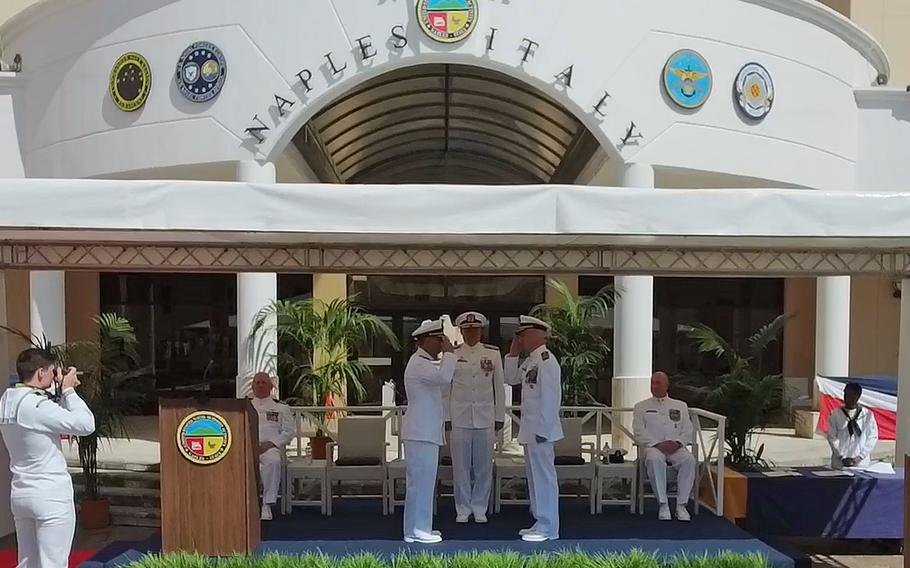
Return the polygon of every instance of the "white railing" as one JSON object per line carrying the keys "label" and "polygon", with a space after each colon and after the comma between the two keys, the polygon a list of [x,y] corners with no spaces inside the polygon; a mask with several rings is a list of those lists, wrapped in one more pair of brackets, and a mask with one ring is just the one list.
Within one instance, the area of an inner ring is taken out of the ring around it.
{"label": "white railing", "polygon": [[[395,457],[403,457],[403,442],[400,437],[401,423],[408,406],[352,406],[338,407],[311,406],[291,408],[297,428],[295,437],[288,449],[290,458],[305,456],[306,439],[321,429],[327,437],[334,439],[337,428],[337,419],[346,416],[381,416],[385,423],[387,441],[391,447],[395,447]],[[718,515],[723,515],[724,487],[724,465],[725,447],[723,442],[726,418],[721,415],[693,407],[690,412],[694,430],[693,446],[699,463],[700,478],[705,478],[713,498],[713,504],[701,499],[701,487],[694,488],[702,506]],[[604,459],[603,448],[609,436],[612,450],[624,446],[613,439],[614,431],[633,440],[633,435],[623,423],[622,418],[630,417],[633,409],[596,406],[565,406],[560,408],[560,415],[581,419],[585,438],[593,437],[594,456]],[[506,406],[506,419],[520,428],[519,406]],[[512,445],[517,429],[513,429],[513,440],[498,440],[498,449],[502,451]]]}

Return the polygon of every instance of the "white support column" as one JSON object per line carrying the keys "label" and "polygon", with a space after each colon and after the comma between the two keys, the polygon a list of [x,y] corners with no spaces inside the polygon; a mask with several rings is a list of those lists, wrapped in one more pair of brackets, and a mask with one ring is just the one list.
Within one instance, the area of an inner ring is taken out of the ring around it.
{"label": "white support column", "polygon": [[[273,376],[277,375],[274,358],[277,353],[277,334],[274,330],[274,321],[265,327],[268,331],[252,340],[250,336],[256,315],[265,307],[277,300],[277,273],[239,273],[237,277],[237,319],[238,371],[236,383],[236,397],[242,398],[248,395],[252,378],[255,373],[261,371],[269,372]],[[237,180],[241,182],[271,184],[276,182],[276,172],[274,164],[245,161],[237,164]],[[278,386],[276,381],[274,392],[277,396]]]}
{"label": "white support column", "polygon": [[910,451],[910,279],[903,279],[901,288],[900,325],[898,382],[898,401],[896,442],[894,463],[895,467],[903,467],[904,458]]}
{"label": "white support column", "polygon": [[30,334],[41,340],[46,339],[54,345],[59,345],[65,343],[65,273],[61,271],[36,271],[30,273]]}
{"label": "white support column", "polygon": [[[816,374],[823,376],[849,376],[851,282],[851,276],[837,276],[817,278],[816,345]],[[813,380],[813,389],[816,406],[819,400]]]}
{"label": "white support column", "polygon": [[[612,406],[616,408],[630,408],[640,401],[650,396],[650,378],[652,371],[653,347],[653,276],[619,276],[614,279],[618,297],[614,314],[614,373],[612,385]],[[654,189],[654,172],[652,166],[645,164],[628,164],[623,172],[622,187]],[[613,447],[631,449],[631,442],[614,423],[613,434]],[[631,431],[631,414],[625,414],[617,421]]]}

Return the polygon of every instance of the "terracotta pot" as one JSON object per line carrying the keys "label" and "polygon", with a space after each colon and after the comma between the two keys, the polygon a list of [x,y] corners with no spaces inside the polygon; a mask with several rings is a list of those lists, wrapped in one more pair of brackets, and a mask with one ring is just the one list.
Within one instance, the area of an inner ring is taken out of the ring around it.
{"label": "terracotta pot", "polygon": [[110,510],[110,502],[106,499],[100,499],[96,500],[81,500],[80,507],[79,521],[82,528],[88,530],[105,528],[111,525]]}
{"label": "terracotta pot", "polygon": [[317,460],[326,460],[326,447],[329,442],[331,442],[331,438],[323,435],[321,433],[310,438],[310,446],[312,459]]}

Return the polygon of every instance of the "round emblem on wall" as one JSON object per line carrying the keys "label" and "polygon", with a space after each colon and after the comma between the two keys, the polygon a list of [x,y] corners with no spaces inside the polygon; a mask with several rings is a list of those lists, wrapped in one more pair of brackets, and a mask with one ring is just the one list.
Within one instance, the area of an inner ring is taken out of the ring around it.
{"label": "round emblem on wall", "polygon": [[673,54],[668,60],[665,66],[663,83],[666,93],[675,104],[686,109],[696,109],[703,105],[711,94],[713,83],[713,79],[709,65],[699,53],[691,50],[680,50]]}
{"label": "round emblem on wall", "polygon": [[203,103],[211,100],[219,94],[224,84],[226,77],[226,61],[220,49],[210,42],[198,42],[189,46],[182,54],[177,65],[175,78],[178,89],[185,97],[194,102]]}
{"label": "round emblem on wall", "polygon": [[232,440],[230,429],[226,421],[219,415],[213,412],[202,411],[192,413],[182,420],[177,430],[177,444],[182,454],[187,460],[200,465],[211,465],[217,463],[226,456],[230,449]]}
{"label": "round emblem on wall", "polygon": [[774,86],[770,75],[764,67],[756,63],[749,63],[742,68],[737,76],[734,84],[737,102],[740,108],[748,117],[758,120],[763,119],[771,110],[774,98]]}
{"label": "round emblem on wall", "polygon": [[139,54],[130,52],[123,55],[116,61],[112,69],[109,82],[109,93],[115,105],[121,110],[127,112],[133,112],[142,107],[148,98],[151,88],[151,72],[147,60]]}
{"label": "round emblem on wall", "polygon": [[431,39],[445,43],[454,43],[466,39],[474,29],[478,14],[477,0],[417,0],[417,17],[421,28]]}

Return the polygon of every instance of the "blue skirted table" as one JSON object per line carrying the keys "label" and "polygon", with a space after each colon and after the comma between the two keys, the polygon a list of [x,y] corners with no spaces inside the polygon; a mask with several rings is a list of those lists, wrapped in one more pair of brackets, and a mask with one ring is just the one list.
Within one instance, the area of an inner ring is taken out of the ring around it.
{"label": "blue skirted table", "polygon": [[743,528],[756,535],[767,536],[811,537],[843,539],[902,539],[904,519],[904,469],[897,469],[893,475],[854,471],[852,477],[825,477],[814,474],[821,471],[831,471],[821,468],[794,468],[796,475],[784,477],[771,477],[762,472],[741,472],[747,479],[747,508]]}

